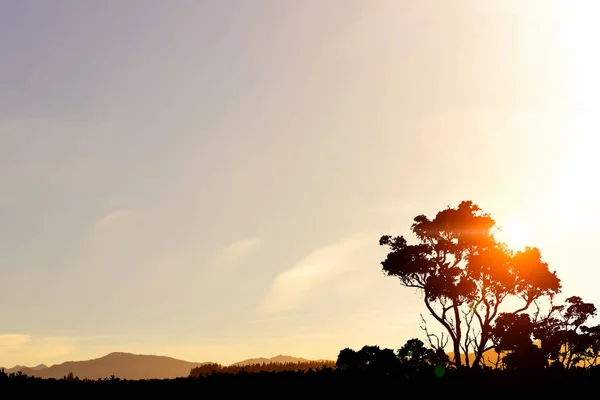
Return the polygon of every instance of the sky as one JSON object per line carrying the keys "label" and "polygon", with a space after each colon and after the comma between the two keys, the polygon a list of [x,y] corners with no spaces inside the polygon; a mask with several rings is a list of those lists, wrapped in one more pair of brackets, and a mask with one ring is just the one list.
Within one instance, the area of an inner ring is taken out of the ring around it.
{"label": "sky", "polygon": [[165,355],[190,361],[230,363],[247,358],[283,354],[307,358],[335,359],[340,349],[376,345],[397,349],[412,337],[424,339],[420,314],[427,316],[419,294],[382,273],[380,264],[387,251],[377,243],[383,234],[409,235],[412,219],[471,199],[506,229],[515,246],[534,245],[562,281],[564,296],[577,295],[600,306],[598,265],[592,253],[600,236],[600,190],[597,185],[600,116],[597,2],[540,0],[491,2],[427,0],[238,0],[20,1],[0,0],[0,293],[0,364],[7,367],[97,358],[114,351]]}

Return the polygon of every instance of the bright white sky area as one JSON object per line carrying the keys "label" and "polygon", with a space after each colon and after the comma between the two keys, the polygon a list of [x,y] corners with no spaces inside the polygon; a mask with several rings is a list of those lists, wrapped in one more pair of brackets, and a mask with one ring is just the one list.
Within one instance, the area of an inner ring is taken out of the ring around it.
{"label": "bright white sky area", "polygon": [[418,293],[383,275],[380,264],[387,250],[377,244],[381,234],[408,234],[413,218],[472,200],[507,228],[509,243],[536,246],[562,280],[564,295],[577,295],[600,306],[598,262],[592,255],[600,236],[599,148],[600,109],[599,6],[595,1],[550,1],[252,0],[0,1],[0,323],[0,364],[9,367],[95,358],[114,351],[166,355],[190,361],[229,363],[251,357],[282,355],[335,359],[340,349],[376,345],[397,349],[412,337],[423,338],[419,313],[426,313]]}

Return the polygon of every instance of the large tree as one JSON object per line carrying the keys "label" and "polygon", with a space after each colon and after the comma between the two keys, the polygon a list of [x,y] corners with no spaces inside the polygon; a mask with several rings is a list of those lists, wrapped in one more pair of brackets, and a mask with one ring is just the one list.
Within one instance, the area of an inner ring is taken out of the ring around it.
{"label": "large tree", "polygon": [[[551,297],[560,292],[561,287],[559,279],[542,260],[540,251],[532,246],[520,251],[513,251],[495,237],[498,229],[493,218],[471,201],[463,201],[455,208],[447,208],[430,219],[424,215],[415,216],[411,229],[417,240],[417,244],[409,244],[404,236],[381,236],[380,245],[388,246],[390,250],[386,258],[381,264],[385,273],[398,278],[403,286],[420,289],[428,312],[444,327],[452,342],[455,366],[478,366],[483,364],[483,353],[494,346],[492,342],[492,329],[496,318],[500,312],[516,314],[526,312],[542,298]],[[475,358],[472,364],[466,356],[463,364],[461,354],[473,353]]]}

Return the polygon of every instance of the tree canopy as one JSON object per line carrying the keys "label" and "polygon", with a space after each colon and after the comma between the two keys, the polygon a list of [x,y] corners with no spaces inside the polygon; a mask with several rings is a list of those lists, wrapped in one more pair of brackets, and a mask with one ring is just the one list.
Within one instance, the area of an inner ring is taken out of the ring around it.
{"label": "tree canopy", "polygon": [[[483,364],[483,353],[494,347],[492,327],[501,312],[516,315],[525,312],[544,298],[551,299],[562,290],[560,280],[542,259],[540,250],[532,246],[516,252],[495,237],[499,230],[494,219],[471,201],[463,201],[455,208],[449,208],[439,211],[433,220],[424,215],[415,216],[411,229],[418,242],[410,245],[404,236],[381,236],[380,245],[388,247],[390,251],[382,262],[382,269],[387,275],[397,277],[402,285],[420,290],[427,310],[442,326],[452,342],[455,366],[479,366]],[[460,357],[471,353],[476,354],[472,363],[468,357]]]}

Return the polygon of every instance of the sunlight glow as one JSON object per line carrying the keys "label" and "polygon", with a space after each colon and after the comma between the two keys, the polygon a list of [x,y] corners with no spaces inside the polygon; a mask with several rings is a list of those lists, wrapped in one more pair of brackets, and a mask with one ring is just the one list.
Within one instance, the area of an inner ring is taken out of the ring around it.
{"label": "sunlight glow", "polygon": [[526,224],[521,220],[517,219],[513,219],[499,226],[499,229],[496,235],[496,239],[507,244],[510,249],[517,250],[521,250],[528,246],[532,245],[528,241],[528,234],[529,232]]}

